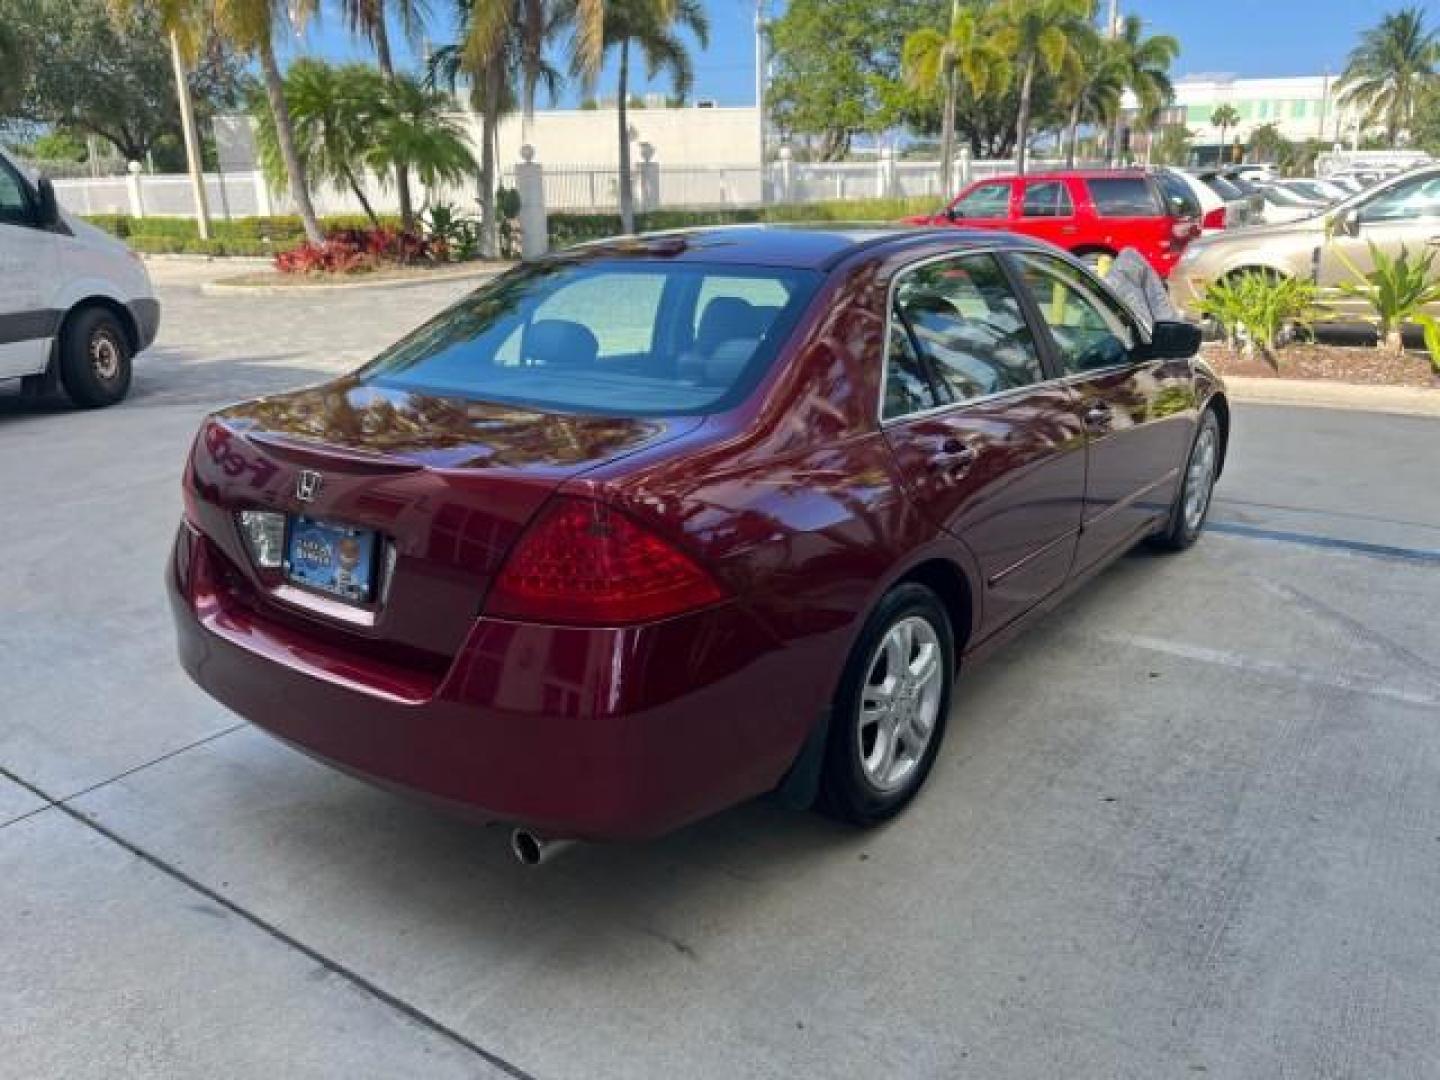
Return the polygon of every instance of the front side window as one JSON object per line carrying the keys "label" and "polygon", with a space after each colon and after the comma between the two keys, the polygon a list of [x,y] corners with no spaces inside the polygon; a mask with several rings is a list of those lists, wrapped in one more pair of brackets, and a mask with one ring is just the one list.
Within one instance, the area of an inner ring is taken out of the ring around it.
{"label": "front side window", "polygon": [[20,176],[8,163],[0,158],[0,223],[30,226],[33,222],[33,214],[27,189]]}
{"label": "front side window", "polygon": [[1023,387],[1045,380],[1040,358],[1017,296],[994,255],[978,254],[929,263],[908,272],[900,279],[895,291],[895,315],[908,333],[912,345],[934,373],[939,404],[961,402]]}
{"label": "front side window", "polygon": [[1400,182],[1364,205],[1360,212],[1360,220],[1367,223],[1400,222],[1440,218],[1440,175],[1432,174]]}
{"label": "front side window", "polygon": [[1099,291],[1080,271],[1054,258],[1026,254],[1015,257],[1021,273],[1056,344],[1062,369],[1065,374],[1077,374],[1129,364],[1137,340],[1134,330],[1120,310],[1101,295]]}
{"label": "front side window", "polygon": [[1008,219],[1011,188],[1009,181],[982,185],[959,199],[953,207],[957,216],[968,219]]}
{"label": "front side window", "polygon": [[1073,208],[1067,186],[1061,181],[1038,181],[1028,183],[1024,195],[1022,215],[1027,218],[1069,217],[1073,215]]}
{"label": "front side window", "polygon": [[522,268],[473,293],[397,343],[357,374],[362,383],[419,393],[489,400],[541,409],[631,416],[705,414],[736,404],[760,378],[822,279],[810,270],[713,267],[688,263],[618,259],[577,263],[551,263]]}
{"label": "front side window", "polygon": [[1102,217],[1114,218],[1133,217],[1154,217],[1160,213],[1160,207],[1150,183],[1143,177],[1109,177],[1088,179],[1087,184],[1097,214]]}

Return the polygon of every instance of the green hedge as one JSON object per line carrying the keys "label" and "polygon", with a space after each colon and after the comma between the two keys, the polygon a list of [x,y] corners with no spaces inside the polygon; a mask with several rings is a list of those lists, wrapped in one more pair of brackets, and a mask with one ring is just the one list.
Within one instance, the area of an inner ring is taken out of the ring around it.
{"label": "green hedge", "polygon": [[[271,217],[247,217],[211,220],[212,242],[220,241],[241,244],[255,244],[268,239],[275,248],[300,242],[304,237],[303,224],[298,216],[275,216]],[[153,217],[137,218],[126,215],[109,214],[89,216],[86,220],[111,234],[125,239],[148,238],[199,242],[197,223],[193,219],[180,217]],[[328,230],[346,228],[369,228],[369,219],[362,214],[349,215],[334,215],[321,218],[322,227]],[[379,215],[382,225],[398,229],[400,222],[399,215]],[[154,250],[133,243],[137,250]]]}
{"label": "green hedge", "polygon": [[274,242],[250,239],[229,239],[213,238],[209,240],[201,240],[197,237],[189,237],[154,235],[131,235],[124,238],[126,242],[133,250],[149,254],[200,254],[218,256],[270,256],[294,243],[294,241]]}
{"label": "green hedge", "polygon": [[[636,229],[641,232],[733,224],[759,223],[848,222],[883,223],[897,221],[907,216],[934,211],[938,201],[931,197],[885,199],[839,200],[818,203],[782,204],[758,208],[739,208],[732,210],[665,210],[636,214]],[[558,213],[549,214],[550,245],[557,248],[616,235],[621,231],[619,214]]]}

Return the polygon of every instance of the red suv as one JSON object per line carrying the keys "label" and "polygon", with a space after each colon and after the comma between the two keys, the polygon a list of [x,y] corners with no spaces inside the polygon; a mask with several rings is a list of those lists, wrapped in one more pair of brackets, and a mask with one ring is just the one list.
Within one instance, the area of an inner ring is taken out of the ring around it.
{"label": "red suv", "polygon": [[952,224],[969,228],[1003,229],[1046,240],[1091,263],[1131,246],[1141,253],[1162,277],[1168,277],[1189,241],[1201,233],[1199,202],[1183,183],[1164,174],[1127,170],[1080,170],[993,178],[974,183],[938,214],[908,219],[912,224]]}

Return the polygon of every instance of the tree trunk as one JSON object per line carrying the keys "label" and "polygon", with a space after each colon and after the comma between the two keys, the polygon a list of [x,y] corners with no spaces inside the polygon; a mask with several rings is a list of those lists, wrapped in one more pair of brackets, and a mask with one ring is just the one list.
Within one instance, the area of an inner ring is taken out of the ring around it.
{"label": "tree trunk", "polygon": [[267,36],[257,49],[268,101],[274,117],[278,144],[288,177],[290,193],[301,218],[307,239],[313,244],[321,244],[324,238],[311,198],[304,168],[296,150],[292,125],[287,103],[284,94],[283,81],[276,59],[272,43]]}
{"label": "tree trunk", "polygon": [[955,193],[951,190],[954,182],[955,132],[957,85],[957,68],[952,64],[947,66],[945,77],[944,96],[942,117],[940,173],[941,177],[940,190],[942,197],[948,201]]}
{"label": "tree trunk", "polygon": [[196,126],[187,74],[178,36],[172,31],[169,36],[173,71],[177,90],[187,163],[196,213],[198,233],[201,240],[208,240],[210,236],[209,212],[198,131]]}
{"label": "tree trunk", "polygon": [[376,229],[380,229],[380,222],[365,194],[362,186],[352,171],[347,166],[343,171],[345,178],[353,193],[361,205],[364,212],[371,223]]}
{"label": "tree trunk", "polygon": [[[396,78],[389,43],[384,4],[380,2],[376,15],[376,22],[374,30],[374,40],[378,65],[386,79],[393,84]],[[397,191],[403,230],[407,232],[414,232],[414,212],[409,180],[409,170],[407,166],[397,165],[395,169]]]}
{"label": "tree trunk", "polygon": [[1082,101],[1078,95],[1076,99],[1072,104],[1068,118],[1065,143],[1065,168],[1070,169],[1075,168],[1078,134],[1078,127],[1080,122],[1082,109]]}
{"label": "tree trunk", "polygon": [[1016,154],[1017,172],[1022,175],[1026,172],[1027,145],[1030,121],[1031,103],[1036,62],[1036,58],[1032,55],[1025,64],[1019,104],[1019,109],[1016,127]]}
{"label": "tree trunk", "polygon": [[493,63],[486,67],[484,95],[485,106],[482,116],[482,132],[480,192],[481,214],[480,247],[482,258],[493,259],[498,257],[497,202],[495,188],[496,160],[496,133],[500,124],[499,107],[501,95],[497,84],[501,73],[501,65]]}
{"label": "tree trunk", "polygon": [[622,233],[630,234],[635,231],[633,204],[633,194],[630,171],[631,162],[628,129],[627,101],[629,60],[628,40],[622,40],[620,47],[617,104],[619,151],[619,205]]}

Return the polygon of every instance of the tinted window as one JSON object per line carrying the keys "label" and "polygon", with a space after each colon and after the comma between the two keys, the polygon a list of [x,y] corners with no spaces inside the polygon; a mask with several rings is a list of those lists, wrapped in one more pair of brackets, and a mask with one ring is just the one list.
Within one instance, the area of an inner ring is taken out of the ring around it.
{"label": "tinted window", "polygon": [[962,401],[1033,384],[1045,379],[1038,354],[1017,298],[995,258],[988,255],[974,255],[926,264],[904,275],[896,289],[896,309],[937,379],[942,402]]}
{"label": "tinted window", "polygon": [[1130,363],[1130,351],[1136,343],[1133,331],[1119,310],[1080,271],[1061,261],[1043,256],[1021,255],[1015,260],[1055,341],[1062,368],[1068,375]]}
{"label": "tinted window", "polygon": [[1222,198],[1228,201],[1237,201],[1245,198],[1245,194],[1218,175],[1202,177],[1202,182]]}
{"label": "tinted window", "polygon": [[1104,217],[1152,217],[1161,212],[1154,193],[1146,177],[1125,177],[1121,178],[1097,178],[1088,180],[1087,185],[1098,215]]}
{"label": "tinted window", "polygon": [[1402,221],[1440,218],[1440,175],[1432,174],[1401,182],[1364,205],[1360,212],[1360,219],[1365,222]]}
{"label": "tinted window", "polygon": [[360,381],[415,392],[486,399],[545,409],[630,415],[705,413],[735,404],[754,385],[813,293],[820,276],[812,271],[715,268],[692,264],[620,261],[542,265],[513,272],[467,297],[389,349],[359,373]]}
{"label": "tinted window", "polygon": [[1073,207],[1066,183],[1055,181],[1045,181],[1028,183],[1024,193],[1022,215],[1027,218],[1044,217],[1067,217],[1073,215]]}
{"label": "tinted window", "polygon": [[1165,200],[1168,212],[1173,216],[1185,218],[1200,217],[1201,208],[1197,197],[1184,180],[1170,173],[1162,172],[1156,174],[1156,181]]}
{"label": "tinted window", "polygon": [[0,159],[0,222],[15,224],[28,225],[32,223],[32,214],[27,191],[18,174],[4,161]]}
{"label": "tinted window", "polygon": [[916,351],[908,330],[901,319],[895,318],[891,325],[886,367],[885,395],[883,414],[885,418],[900,417],[936,406],[939,402]]}
{"label": "tinted window", "polygon": [[973,219],[996,219],[1009,217],[1010,182],[983,185],[964,196],[954,205],[957,216]]}

